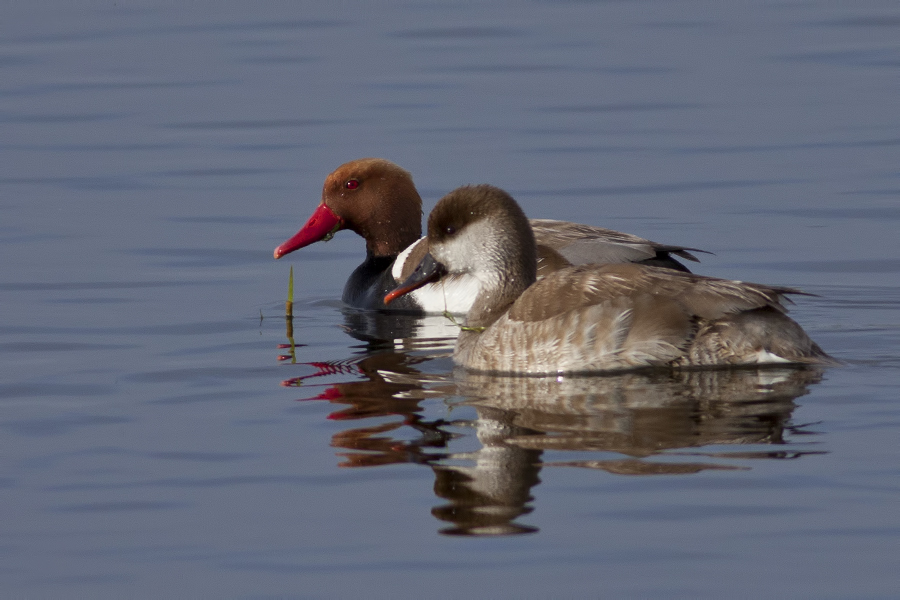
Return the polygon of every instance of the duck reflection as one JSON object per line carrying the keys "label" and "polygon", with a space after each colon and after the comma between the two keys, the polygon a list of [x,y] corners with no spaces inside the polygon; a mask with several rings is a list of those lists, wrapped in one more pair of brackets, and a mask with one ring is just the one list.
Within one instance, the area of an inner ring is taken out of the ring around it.
{"label": "duck reflection", "polygon": [[508,378],[469,374],[459,386],[460,394],[470,396],[466,403],[481,409],[503,410],[510,424],[535,432],[507,437],[506,442],[528,449],[614,452],[630,459],[548,462],[543,464],[582,466],[629,474],[671,474],[737,467],[716,463],[651,462],[642,460],[663,453],[669,458],[684,455],[702,455],[712,458],[781,458],[797,456],[798,452],[773,451],[749,452],[669,452],[675,449],[687,449],[720,445],[782,445],[796,398],[807,393],[809,386],[822,380],[820,369],[777,369],[767,368],[652,372],[578,378]]}
{"label": "duck reflection", "polygon": [[[378,425],[349,428],[332,436],[332,446],[351,451],[337,454],[345,460],[339,466],[346,467],[376,466],[399,463],[427,463],[431,459],[425,451],[430,448],[446,448],[447,442],[454,435],[442,429],[443,420],[429,421],[420,415],[422,399],[443,395],[446,385],[442,377],[430,378],[416,370],[414,366],[430,359],[392,350],[380,350],[366,355],[360,359],[337,363],[331,362],[305,363],[315,369],[314,373],[282,381],[284,386],[300,386],[310,391],[319,387],[309,382],[315,378],[339,374],[361,376],[362,380],[329,384],[317,394],[302,400],[324,400],[342,407],[329,415],[328,419],[340,421],[356,421],[366,419],[378,419]],[[409,429],[418,433],[410,436]]]}
{"label": "duck reflection", "polygon": [[369,350],[376,350],[386,348],[399,348],[412,351],[442,351],[451,356],[460,329],[451,320],[439,315],[418,315],[399,312],[384,312],[343,308],[344,330],[351,336],[366,343]]}
{"label": "duck reflection", "polygon": [[[536,532],[534,527],[516,522],[532,511],[532,488],[540,482],[540,469],[547,466],[588,468],[629,475],[678,475],[713,469],[746,469],[747,458],[794,458],[810,452],[797,449],[796,439],[787,447],[786,435],[807,433],[803,427],[790,424],[795,400],[823,377],[818,368],[763,368],[629,373],[611,376],[553,378],[503,377],[449,370],[428,374],[422,367],[434,368],[437,348],[448,356],[453,338],[431,338],[386,342],[380,335],[358,334],[367,343],[360,357],[339,363],[313,363],[316,372],[283,383],[311,389],[311,379],[323,375],[352,375],[355,380],[329,384],[309,399],[325,400],[341,407],[328,417],[340,421],[378,421],[373,425],[350,426],[333,436],[332,445],[340,449],[341,467],[365,467],[413,462],[430,467],[435,475],[434,493],[445,502],[431,510],[434,516],[449,525],[439,531],[449,535],[506,535]],[[435,411],[438,401],[447,406]],[[426,418],[437,411],[442,417]],[[454,413],[468,417],[450,419]]]}
{"label": "duck reflection", "polygon": [[[796,457],[800,452],[667,452],[674,449],[687,449],[720,445],[782,445],[796,397],[808,393],[808,386],[822,379],[819,370],[766,370],[761,369],[627,374],[613,376],[569,379],[501,377],[458,373],[457,394],[476,410],[477,418],[472,424],[482,448],[474,452],[447,455],[455,459],[469,458],[470,466],[433,465],[437,480],[434,491],[451,503],[433,510],[432,514],[455,525],[442,533],[479,535],[521,533],[535,530],[512,522],[529,511],[530,489],[539,482],[538,471],[545,466],[572,466],[602,469],[611,473],[637,475],[696,473],[708,469],[743,469],[722,459]],[[542,458],[546,451],[614,453],[627,458],[565,460],[549,461]],[[680,457],[699,454],[722,462],[680,461]],[[645,460],[660,455],[666,460]]]}
{"label": "duck reflection", "polygon": [[431,465],[436,477],[434,488],[435,494],[449,503],[431,509],[432,515],[453,525],[439,531],[448,535],[505,535],[537,532],[537,528],[515,523],[515,519],[532,512],[533,508],[527,504],[532,501],[531,488],[539,483],[541,450],[518,446],[512,440],[537,434],[537,431],[515,425],[509,411],[481,406],[477,411],[478,418],[467,424],[474,429],[481,448],[471,452],[447,453],[448,462],[466,461],[467,465],[454,465],[435,463]]}

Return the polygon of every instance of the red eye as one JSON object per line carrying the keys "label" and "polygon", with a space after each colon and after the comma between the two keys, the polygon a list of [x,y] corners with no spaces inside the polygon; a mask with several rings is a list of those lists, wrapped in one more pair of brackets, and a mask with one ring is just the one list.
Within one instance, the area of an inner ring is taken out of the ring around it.
{"label": "red eye", "polygon": [[359,186],[359,181],[356,179],[351,179],[345,182],[345,188],[349,190],[354,190],[358,188]]}

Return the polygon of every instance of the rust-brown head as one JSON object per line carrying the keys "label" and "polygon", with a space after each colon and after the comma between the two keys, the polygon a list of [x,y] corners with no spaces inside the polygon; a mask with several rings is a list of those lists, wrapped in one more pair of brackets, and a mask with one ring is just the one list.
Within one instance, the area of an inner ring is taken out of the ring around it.
{"label": "rust-brown head", "polygon": [[328,176],[324,183],[321,202],[303,227],[292,237],[276,248],[274,254],[276,259],[318,241],[327,241],[339,230],[350,229],[365,239],[368,251],[377,256],[395,256],[421,236],[422,203],[409,172],[388,160],[377,158],[363,158],[343,164]]}

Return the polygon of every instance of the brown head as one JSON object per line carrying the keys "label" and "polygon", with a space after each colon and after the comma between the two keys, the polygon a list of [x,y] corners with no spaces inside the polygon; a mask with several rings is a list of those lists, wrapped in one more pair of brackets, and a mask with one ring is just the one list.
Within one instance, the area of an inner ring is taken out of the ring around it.
{"label": "brown head", "polygon": [[377,256],[395,256],[421,236],[421,199],[408,172],[392,162],[377,158],[363,158],[343,164],[328,176],[324,183],[321,202],[302,229],[275,250],[275,259],[318,241],[327,240],[338,230],[350,229],[365,239],[368,251]]}

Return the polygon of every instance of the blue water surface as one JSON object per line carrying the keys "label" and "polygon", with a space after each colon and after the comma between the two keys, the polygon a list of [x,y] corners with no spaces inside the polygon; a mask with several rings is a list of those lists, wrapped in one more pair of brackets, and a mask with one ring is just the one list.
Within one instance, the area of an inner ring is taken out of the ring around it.
{"label": "blue water surface", "polygon": [[[5,4],[0,21],[0,477],[0,580],[4,597],[394,597],[890,598],[900,589],[900,235],[900,8],[893,2],[515,1],[484,3],[411,1],[381,3],[53,2]],[[822,370],[749,370],[551,380],[478,377],[454,371],[450,357],[454,326],[442,318],[386,320],[341,309],[342,284],[364,255],[363,241],[348,231],[275,262],[271,250],[297,230],[318,202],[324,177],[341,163],[364,156],[386,157],[412,171],[428,211],[447,190],[484,181],[510,190],[529,215],[590,223],[710,251],[693,270],[713,276],[800,287],[816,296],[798,298],[791,315],[845,366]],[[295,280],[292,331],[283,317],[291,265]]]}

